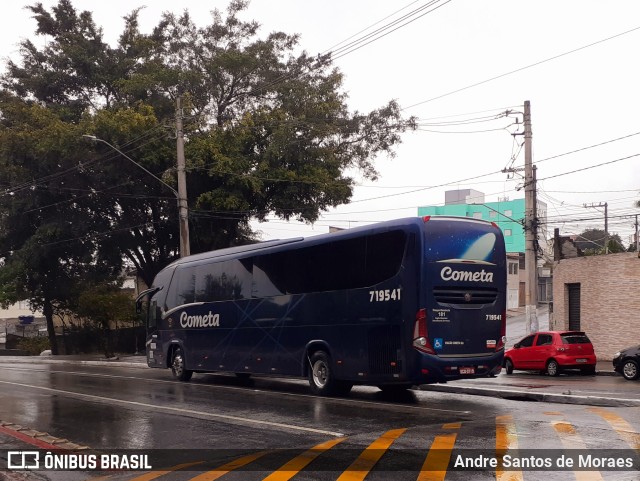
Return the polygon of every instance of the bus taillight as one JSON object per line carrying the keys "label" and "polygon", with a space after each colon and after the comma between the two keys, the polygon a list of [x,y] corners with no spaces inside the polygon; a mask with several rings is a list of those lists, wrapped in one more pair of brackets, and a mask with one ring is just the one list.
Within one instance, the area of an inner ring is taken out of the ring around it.
{"label": "bus taillight", "polygon": [[428,338],[426,309],[423,308],[418,311],[416,315],[416,320],[414,326],[413,347],[423,352],[430,354],[435,354],[435,352],[430,344]]}

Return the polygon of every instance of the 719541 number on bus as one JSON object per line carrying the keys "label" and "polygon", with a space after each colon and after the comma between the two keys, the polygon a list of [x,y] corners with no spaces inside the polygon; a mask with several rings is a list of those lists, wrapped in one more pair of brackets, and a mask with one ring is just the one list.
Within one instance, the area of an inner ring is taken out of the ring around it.
{"label": "719541 number on bus", "polygon": [[370,302],[376,302],[399,301],[401,298],[401,288],[394,289],[389,289],[375,290],[369,291],[370,298]]}

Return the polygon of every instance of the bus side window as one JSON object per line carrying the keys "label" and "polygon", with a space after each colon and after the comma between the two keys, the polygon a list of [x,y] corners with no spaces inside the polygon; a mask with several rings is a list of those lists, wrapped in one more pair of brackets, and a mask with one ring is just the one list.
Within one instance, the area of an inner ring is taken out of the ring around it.
{"label": "bus side window", "polygon": [[261,255],[255,258],[253,273],[253,296],[258,298],[282,295],[369,287],[393,277],[400,269],[405,251],[407,236],[403,231],[391,231],[364,237],[343,240],[277,253]]}
{"label": "bus side window", "polygon": [[407,243],[407,235],[401,231],[391,231],[384,233],[378,234],[367,237],[364,284],[363,287],[371,286],[393,277],[399,272],[405,252],[405,248]]}
{"label": "bus side window", "polygon": [[284,254],[275,253],[256,257],[253,264],[253,276],[252,297],[259,298],[277,296],[286,294],[286,287],[284,283],[285,270],[284,269],[285,263]]}
{"label": "bus side window", "polygon": [[245,299],[251,297],[252,281],[252,259],[235,259],[227,261],[202,264],[196,267],[195,272],[195,302],[211,302],[229,300],[236,300]]}

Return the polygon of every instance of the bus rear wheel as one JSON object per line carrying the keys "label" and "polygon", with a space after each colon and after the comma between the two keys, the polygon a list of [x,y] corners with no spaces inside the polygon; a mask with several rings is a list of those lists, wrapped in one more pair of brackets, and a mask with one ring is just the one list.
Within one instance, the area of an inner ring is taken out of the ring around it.
{"label": "bus rear wheel", "polygon": [[334,377],[334,376],[329,355],[323,351],[316,351],[311,356],[309,360],[310,364],[309,375],[309,381],[311,390],[314,394],[324,396],[332,394],[339,390],[340,384]]}
{"label": "bus rear wheel", "polygon": [[178,347],[174,350],[171,364],[171,368],[173,376],[180,381],[184,382],[188,382],[191,378],[193,374],[193,371],[186,369],[185,364],[184,355],[182,349]]}

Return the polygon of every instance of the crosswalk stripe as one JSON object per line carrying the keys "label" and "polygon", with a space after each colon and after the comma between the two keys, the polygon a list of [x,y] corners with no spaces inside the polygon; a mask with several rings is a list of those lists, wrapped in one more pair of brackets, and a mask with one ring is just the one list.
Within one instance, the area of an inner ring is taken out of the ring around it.
{"label": "crosswalk stripe", "polygon": [[[571,423],[561,420],[556,420],[551,422],[559,437],[564,448],[570,450],[578,449],[583,450],[587,449],[586,445]],[[583,471],[575,470],[574,473],[576,481],[602,481],[602,477],[599,471]]]}
{"label": "crosswalk stripe", "polygon": [[287,481],[297,474],[310,463],[324,452],[332,448],[338,444],[348,439],[346,438],[341,438],[333,439],[315,446],[289,461],[276,471],[262,480],[264,481]]}
{"label": "crosswalk stripe", "polygon": [[[436,436],[433,442],[416,481],[443,481],[446,475],[451,456],[452,451],[457,437],[457,433],[453,432]],[[461,428],[461,423],[451,423],[443,425],[443,429],[450,430]]]}
{"label": "crosswalk stripe", "polygon": [[375,441],[371,443],[338,479],[337,481],[362,481],[367,475],[394,441],[406,431],[406,428],[388,431]]}
{"label": "crosswalk stripe", "polygon": [[632,426],[628,422],[618,415],[602,408],[595,407],[588,410],[596,414],[597,414],[607,421],[609,424],[631,448],[640,451],[640,434],[634,430]]}
{"label": "crosswalk stripe", "polygon": [[[496,455],[500,460],[509,450],[518,450],[518,442],[516,426],[511,415],[504,415],[502,416],[496,416]],[[522,471],[518,470],[505,471],[500,465],[496,469],[496,481],[523,481],[523,476]]]}

